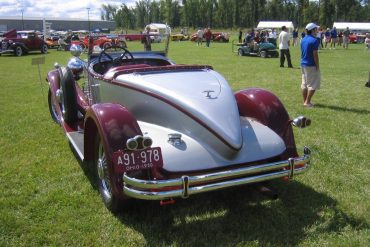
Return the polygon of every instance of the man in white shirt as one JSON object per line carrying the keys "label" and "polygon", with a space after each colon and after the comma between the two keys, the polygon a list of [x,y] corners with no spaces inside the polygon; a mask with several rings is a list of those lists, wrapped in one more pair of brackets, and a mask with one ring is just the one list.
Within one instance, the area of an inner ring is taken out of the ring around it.
{"label": "man in white shirt", "polygon": [[280,34],[279,35],[279,40],[280,58],[280,67],[284,67],[285,60],[285,56],[286,58],[288,63],[288,67],[291,68],[293,68],[291,61],[290,53],[289,49],[290,43],[290,39],[289,35],[286,30],[287,30],[286,26],[282,26],[282,30]]}
{"label": "man in white shirt", "polygon": [[200,27],[199,30],[197,32],[197,44],[199,47],[199,44],[202,45],[204,33],[202,29]]}

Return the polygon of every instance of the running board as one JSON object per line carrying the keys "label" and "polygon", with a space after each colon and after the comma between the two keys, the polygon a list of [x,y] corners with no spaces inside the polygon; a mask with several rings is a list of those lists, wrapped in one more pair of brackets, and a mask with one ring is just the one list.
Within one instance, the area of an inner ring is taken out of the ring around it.
{"label": "running board", "polygon": [[81,160],[82,162],[84,159],[84,132],[82,131],[75,131],[73,132],[67,132],[66,134],[68,139]]}

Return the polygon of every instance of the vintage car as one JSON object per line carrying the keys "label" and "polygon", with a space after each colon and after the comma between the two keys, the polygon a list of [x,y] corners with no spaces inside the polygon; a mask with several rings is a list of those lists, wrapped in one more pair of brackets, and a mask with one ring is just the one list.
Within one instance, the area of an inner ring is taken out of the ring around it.
{"label": "vintage car", "polygon": [[[229,35],[227,33],[219,32],[212,32],[212,36],[211,40],[215,42],[229,42]],[[190,39],[192,41],[197,41],[197,33],[196,33],[192,34],[192,35]],[[204,37],[203,40],[205,41]]]}
{"label": "vintage car", "polygon": [[277,58],[279,57],[279,53],[276,48],[276,47],[273,43],[267,42],[260,42],[255,44],[251,43],[250,44],[242,43],[236,43],[233,40],[232,45],[232,50],[238,54],[240,56],[257,56],[263,58],[269,58],[267,57]]}
{"label": "vintage car", "polygon": [[127,41],[141,41],[143,36],[142,34],[122,34],[118,35],[118,36],[126,40]]}
{"label": "vintage car", "polygon": [[60,37],[58,36],[49,36],[51,37],[47,37],[45,40],[46,44],[47,44],[48,48],[52,48],[59,47],[60,45],[58,41]]}
{"label": "vintage car", "polygon": [[189,36],[184,34],[179,33],[177,34],[171,34],[170,38],[172,42],[173,41],[182,41],[189,40]]}
{"label": "vintage car", "polygon": [[0,51],[0,55],[6,53],[12,53],[17,56],[21,56],[32,51],[41,51],[41,53],[47,53],[48,47],[44,40],[38,36],[38,34],[34,31],[20,31],[18,32],[14,29],[4,34],[4,37],[1,43]]}
{"label": "vintage car", "polygon": [[[100,48],[104,48],[114,45],[126,46],[126,44],[124,40],[118,36],[109,36],[109,37],[106,35],[91,35],[91,36],[93,40],[93,46],[99,46]],[[83,49],[87,49],[89,46],[90,35],[86,35],[81,41],[73,41],[72,44],[79,44],[82,48]]]}
{"label": "vintage car", "polygon": [[163,204],[173,203],[175,198],[187,198],[193,195],[253,183],[259,183],[280,178],[285,180],[306,171],[310,162],[310,149],[305,147],[301,156],[297,153],[292,126],[303,128],[310,124],[310,120],[302,116],[291,120],[281,101],[271,92],[258,88],[248,88],[234,93],[224,77],[208,65],[178,65],[166,57],[167,51],[131,52],[125,48],[116,46],[108,47],[100,51],[89,49],[87,63],[77,57],[82,52],[78,46],[72,45],[71,50],[75,56],[64,66],[58,65],[46,75],[49,86],[48,99],[51,118],[62,127],[74,151],[95,176],[96,182],[105,206],[113,212],[119,211],[133,199],[156,200]]}

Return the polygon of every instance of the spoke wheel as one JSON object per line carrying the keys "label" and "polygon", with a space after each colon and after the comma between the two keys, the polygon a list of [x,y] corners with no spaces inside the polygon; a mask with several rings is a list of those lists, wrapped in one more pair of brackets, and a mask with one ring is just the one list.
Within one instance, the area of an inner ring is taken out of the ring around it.
{"label": "spoke wheel", "polygon": [[96,180],[99,191],[102,199],[105,205],[111,212],[116,213],[120,211],[122,207],[122,200],[118,199],[116,195],[114,194],[112,186],[114,182],[112,179],[112,175],[109,170],[110,166],[104,147],[103,142],[99,134],[98,134],[96,138],[95,145],[95,151],[94,168],[96,172]]}

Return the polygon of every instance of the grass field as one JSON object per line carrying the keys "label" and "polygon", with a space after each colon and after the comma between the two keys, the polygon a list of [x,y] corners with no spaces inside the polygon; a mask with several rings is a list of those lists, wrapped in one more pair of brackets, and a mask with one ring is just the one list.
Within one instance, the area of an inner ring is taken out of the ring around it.
{"label": "grass field", "polygon": [[36,53],[21,57],[1,56],[0,63],[0,246],[370,246],[370,89],[363,86],[368,79],[370,66],[370,53],[365,50],[363,45],[350,45],[350,49],[321,50],[319,54],[321,63],[322,87],[313,98],[316,108],[308,109],[303,107],[300,91],[300,48],[291,47],[294,69],[280,68],[278,59],[264,59],[252,57],[239,57],[232,53],[230,44],[211,44],[211,48],[199,47],[190,42],[172,42],[169,57],[177,63],[210,64],[227,79],[235,91],[249,87],[263,87],[276,94],[284,104],[291,117],[305,115],[312,119],[312,127],[295,131],[297,146],[301,152],[304,145],[310,146],[312,151],[312,170],[290,182],[274,181],[271,185],[280,192],[280,198],[272,202],[248,186],[193,196],[186,200],[177,200],[175,205],[159,206],[158,202],[135,203],[131,209],[117,216],[112,215],[104,206],[96,189],[91,183],[73,154],[60,127],[53,123],[48,112],[46,74],[52,68],[55,60],[64,65],[70,56],[69,52],[50,50],[46,57],[46,63],[41,66],[41,87],[37,67],[31,64],[31,59],[41,55]]}

